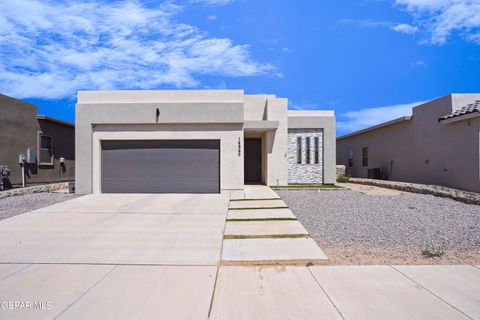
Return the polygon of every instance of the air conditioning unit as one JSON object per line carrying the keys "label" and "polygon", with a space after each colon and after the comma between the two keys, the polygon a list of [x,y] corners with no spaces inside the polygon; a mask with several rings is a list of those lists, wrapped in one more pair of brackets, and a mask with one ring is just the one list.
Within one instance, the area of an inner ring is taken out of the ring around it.
{"label": "air conditioning unit", "polygon": [[372,169],[368,169],[367,177],[370,179],[375,179],[382,180],[384,179],[383,168],[370,168]]}

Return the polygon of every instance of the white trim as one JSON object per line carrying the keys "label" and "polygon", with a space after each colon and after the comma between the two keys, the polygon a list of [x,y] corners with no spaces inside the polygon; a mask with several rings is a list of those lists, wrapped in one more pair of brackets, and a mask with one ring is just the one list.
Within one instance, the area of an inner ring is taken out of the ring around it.
{"label": "white trim", "polygon": [[[53,166],[54,164],[53,139],[53,136],[46,134],[41,131],[37,131],[37,144],[38,166]],[[47,149],[45,148],[41,148],[41,138],[44,137],[50,138],[50,162],[42,162],[41,159],[41,149]]]}

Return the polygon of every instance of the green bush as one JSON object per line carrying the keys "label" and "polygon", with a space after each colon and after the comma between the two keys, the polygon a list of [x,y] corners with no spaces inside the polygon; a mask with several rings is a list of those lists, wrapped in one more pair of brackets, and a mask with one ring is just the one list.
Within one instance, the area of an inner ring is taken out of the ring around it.
{"label": "green bush", "polygon": [[427,258],[429,258],[442,257],[444,254],[444,250],[441,248],[440,248],[429,247],[422,250],[422,255]]}
{"label": "green bush", "polygon": [[341,175],[337,177],[337,182],[342,183],[348,182],[349,178],[350,177],[343,175]]}

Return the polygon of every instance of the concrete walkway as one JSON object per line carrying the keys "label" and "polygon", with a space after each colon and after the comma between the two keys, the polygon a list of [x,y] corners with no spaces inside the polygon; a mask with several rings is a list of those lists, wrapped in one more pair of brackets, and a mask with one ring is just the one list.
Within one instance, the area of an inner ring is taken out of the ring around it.
{"label": "concrete walkway", "polygon": [[221,265],[292,265],[321,264],[327,263],[328,259],[313,239],[311,239],[307,231],[297,219],[285,203],[273,190],[267,187],[255,185],[254,186],[246,185],[243,197],[238,194],[231,195],[224,237]]}
{"label": "concrete walkway", "polygon": [[[228,211],[230,195],[94,195],[80,198],[0,222],[0,319],[320,319],[480,319],[480,268],[476,266],[285,266],[221,266],[221,256],[235,240],[243,244],[239,247],[265,249],[250,251],[230,251],[238,255],[255,253],[260,261],[272,259],[267,255],[291,255],[291,250],[284,250],[295,241],[310,240],[305,238],[267,239],[237,239],[223,239],[226,218],[236,217],[240,210]],[[276,218],[272,210],[280,210],[281,217],[292,219],[292,214],[284,209],[261,209],[252,216]],[[321,252],[316,244],[306,251],[294,250],[300,257]],[[252,230],[259,230],[259,220],[239,223],[252,223]],[[289,232],[288,225],[276,225],[284,232]],[[262,190],[269,199],[273,198],[269,190]],[[294,220],[273,220],[273,222],[298,222]]]}

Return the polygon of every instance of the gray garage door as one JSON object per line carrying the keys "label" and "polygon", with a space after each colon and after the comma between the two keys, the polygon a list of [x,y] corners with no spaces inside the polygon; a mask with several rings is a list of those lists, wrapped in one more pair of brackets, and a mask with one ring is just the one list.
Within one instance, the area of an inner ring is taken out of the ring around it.
{"label": "gray garage door", "polygon": [[136,140],[134,141],[102,141],[102,192],[107,193],[220,193],[220,167],[219,163],[220,153],[220,140]]}

